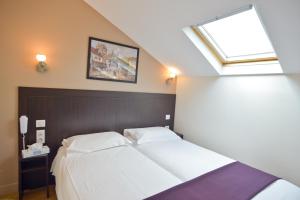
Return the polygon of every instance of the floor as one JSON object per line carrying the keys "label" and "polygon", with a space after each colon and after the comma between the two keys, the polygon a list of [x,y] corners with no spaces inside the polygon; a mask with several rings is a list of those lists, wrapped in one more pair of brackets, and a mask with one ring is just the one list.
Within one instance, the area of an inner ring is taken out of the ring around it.
{"label": "floor", "polygon": [[[52,200],[57,200],[54,188],[52,185],[50,188],[50,197],[47,199],[46,196],[46,192],[45,188],[38,189],[26,192],[25,192],[23,200]],[[0,200],[18,200],[18,195],[16,194],[12,195],[10,195],[2,197],[0,197]]]}

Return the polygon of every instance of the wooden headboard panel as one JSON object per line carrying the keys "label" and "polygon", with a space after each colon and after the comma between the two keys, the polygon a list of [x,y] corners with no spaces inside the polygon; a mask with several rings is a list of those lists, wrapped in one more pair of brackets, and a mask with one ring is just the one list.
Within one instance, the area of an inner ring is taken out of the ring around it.
{"label": "wooden headboard panel", "polygon": [[[28,132],[26,135],[26,144],[31,144],[36,142],[36,133],[35,120],[46,119],[46,144],[51,148],[50,159],[50,165],[61,143],[61,139],[80,134],[85,134],[104,131],[115,131],[122,133],[124,128],[129,128],[155,126],[164,126],[168,125],[173,129],[176,94],[139,93],[135,92],[94,91],[90,90],[57,89],[41,88],[19,87],[19,116],[23,115],[27,115],[29,119],[28,126]],[[165,120],[165,114],[171,114],[171,120]],[[21,137],[19,133],[19,147],[21,150]]]}

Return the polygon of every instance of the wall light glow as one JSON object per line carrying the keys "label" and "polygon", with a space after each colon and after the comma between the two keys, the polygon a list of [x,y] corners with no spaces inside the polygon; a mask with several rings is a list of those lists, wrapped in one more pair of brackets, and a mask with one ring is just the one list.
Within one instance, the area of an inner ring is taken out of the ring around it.
{"label": "wall light glow", "polygon": [[37,61],[40,62],[45,62],[46,60],[46,56],[42,54],[37,54],[36,57]]}

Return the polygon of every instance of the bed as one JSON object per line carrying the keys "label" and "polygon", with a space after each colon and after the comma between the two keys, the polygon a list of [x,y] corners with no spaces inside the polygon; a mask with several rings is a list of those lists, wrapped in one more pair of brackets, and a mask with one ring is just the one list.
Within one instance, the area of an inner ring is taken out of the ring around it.
{"label": "bed", "polygon": [[[142,143],[134,142],[130,136],[126,138],[115,132],[98,133],[81,135],[74,136],[64,140],[52,164],[52,172],[56,179],[56,191],[58,200],[94,200],[98,199],[113,200],[121,199],[124,200],[139,200],[149,198],[161,193],[177,187],[197,178],[236,162],[231,159],[181,139],[176,136],[169,138],[148,138]],[[256,195],[252,200],[295,200],[300,199],[300,189],[296,186],[284,180],[280,179],[270,185]],[[163,198],[154,198],[157,199],[165,199]]]}
{"label": "bed", "polygon": [[[214,170],[234,162],[234,160],[209,150],[181,139],[178,137],[165,138],[153,137],[152,138],[148,138],[143,142],[137,142],[133,145],[136,149],[174,175],[184,182],[188,181]],[[300,189],[293,184],[285,180],[279,179],[270,185],[261,192],[256,195],[252,200],[300,200]],[[133,130],[135,131],[140,129],[128,129],[123,132],[128,138],[134,141],[134,137],[129,132]],[[149,132],[151,135],[151,130]]]}
{"label": "bed", "polygon": [[58,200],[97,200],[101,199],[110,200],[139,200],[143,199],[174,186],[183,182],[182,181],[136,150],[132,146],[126,144],[116,145],[111,147],[88,152],[70,151],[65,146],[61,146],[52,165],[52,172],[56,179],[56,191]]}

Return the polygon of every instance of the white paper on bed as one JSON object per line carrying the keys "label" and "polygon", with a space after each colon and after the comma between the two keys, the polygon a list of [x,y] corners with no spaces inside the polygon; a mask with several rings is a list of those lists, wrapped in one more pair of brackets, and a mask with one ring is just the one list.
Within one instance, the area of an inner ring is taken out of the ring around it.
{"label": "white paper on bed", "polygon": [[117,147],[90,153],[74,153],[65,157],[63,149],[60,149],[53,163],[53,172],[56,178],[56,184],[57,195],[59,200],[102,200],[140,200],[153,195],[181,183],[181,181],[173,175],[140,153],[130,146],[120,146],[122,147]]}
{"label": "white paper on bed", "polygon": [[[191,180],[192,179],[211,171],[230,163],[235,161],[231,159],[199,146],[191,143],[184,140],[174,140],[172,141],[164,141],[147,143],[136,145],[134,146],[142,153],[170,172],[172,173],[183,181]],[[291,183],[284,180],[278,180],[272,184],[253,198],[253,200],[300,200],[300,189],[296,186]]]}

